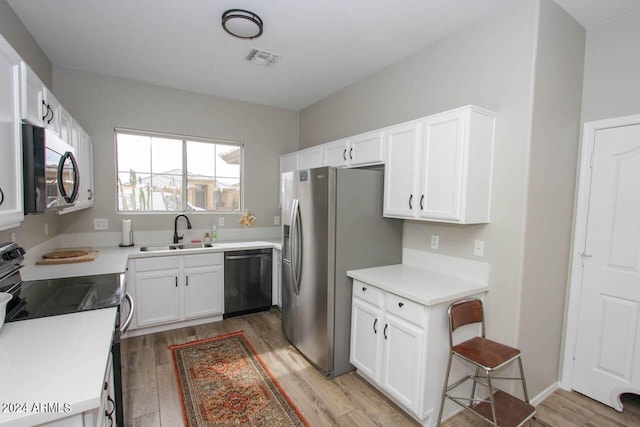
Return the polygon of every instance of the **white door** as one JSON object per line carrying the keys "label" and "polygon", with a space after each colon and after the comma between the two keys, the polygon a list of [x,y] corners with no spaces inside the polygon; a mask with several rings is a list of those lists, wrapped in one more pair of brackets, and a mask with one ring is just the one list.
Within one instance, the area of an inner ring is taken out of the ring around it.
{"label": "white door", "polygon": [[640,125],[596,130],[595,136],[586,239],[582,287],[572,388],[621,411],[619,395],[626,392],[640,393]]}
{"label": "white door", "polygon": [[222,314],[224,305],[223,303],[224,297],[223,283],[222,266],[212,267],[190,268],[184,270],[185,296],[185,319],[194,318],[218,314]]}

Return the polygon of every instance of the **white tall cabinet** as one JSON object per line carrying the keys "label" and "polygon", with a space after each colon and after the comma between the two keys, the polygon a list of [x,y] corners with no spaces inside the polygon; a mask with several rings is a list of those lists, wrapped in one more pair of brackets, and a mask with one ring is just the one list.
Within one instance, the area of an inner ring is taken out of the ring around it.
{"label": "white tall cabinet", "polygon": [[0,145],[3,161],[0,171],[0,230],[17,227],[23,219],[22,170],[22,151],[20,113],[19,109],[20,105],[20,73],[19,68],[20,58],[11,46],[0,35],[0,94]]}

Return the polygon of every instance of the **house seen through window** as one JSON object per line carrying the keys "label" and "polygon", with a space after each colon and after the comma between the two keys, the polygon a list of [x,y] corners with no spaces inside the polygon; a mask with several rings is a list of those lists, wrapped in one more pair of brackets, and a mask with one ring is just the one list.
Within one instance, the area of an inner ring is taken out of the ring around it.
{"label": "house seen through window", "polygon": [[208,211],[241,211],[242,183],[243,144],[239,143],[211,140],[202,138],[186,137],[120,129],[115,129],[115,135],[117,159],[117,204],[119,212]]}

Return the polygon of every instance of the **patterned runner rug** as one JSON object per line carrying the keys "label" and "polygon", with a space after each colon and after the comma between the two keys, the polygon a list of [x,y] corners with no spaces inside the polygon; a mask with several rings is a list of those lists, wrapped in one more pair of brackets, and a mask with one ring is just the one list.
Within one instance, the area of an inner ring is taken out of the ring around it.
{"label": "patterned runner rug", "polygon": [[208,339],[170,346],[172,352],[176,377],[181,398],[181,403],[185,425],[191,427],[240,425],[249,426],[309,426],[307,422],[262,361],[242,332],[240,331]]}

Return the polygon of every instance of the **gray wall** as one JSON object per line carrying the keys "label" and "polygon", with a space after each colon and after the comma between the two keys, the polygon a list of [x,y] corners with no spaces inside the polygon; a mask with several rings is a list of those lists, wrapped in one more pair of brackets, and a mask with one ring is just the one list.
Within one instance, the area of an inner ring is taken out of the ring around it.
{"label": "gray wall", "polygon": [[0,33],[9,42],[22,58],[38,76],[47,87],[51,88],[52,74],[52,64],[35,40],[9,5],[6,0],[0,0]]}
{"label": "gray wall", "polygon": [[485,239],[485,255],[481,260],[492,263],[491,289],[487,303],[488,326],[493,337],[512,344],[517,343],[524,224],[527,159],[529,143],[536,30],[537,1],[521,0],[513,3],[496,14],[458,34],[432,45],[417,55],[393,65],[301,111],[301,148],[315,144],[469,104],[473,104],[495,111],[499,114],[497,121],[490,224],[462,226],[412,221],[404,221],[403,246],[428,251],[430,234],[440,234],[440,253],[473,259],[473,239]]}
{"label": "gray wall", "polygon": [[[340,91],[301,111],[300,138],[302,148],[472,103],[499,113],[496,132],[490,224],[463,226],[413,221],[404,221],[403,247],[430,251],[429,239],[432,234],[440,235],[440,253],[490,262],[493,266],[486,308],[490,337],[524,348],[526,363],[539,378],[532,382],[530,391],[534,396],[557,380],[571,218],[579,122],[584,34],[578,25],[550,0],[517,0],[489,18],[410,57]],[[485,257],[473,257],[474,239],[485,240]],[[546,237],[556,246],[550,252],[541,247]],[[526,275],[541,268],[550,268],[547,272],[525,279]],[[549,316],[537,330],[536,322],[549,311]],[[524,298],[533,304],[532,309],[523,309]],[[554,45],[554,37],[568,37]],[[555,96],[565,97],[556,106]],[[545,215],[537,219],[537,214],[546,208]],[[550,182],[556,187],[547,194]],[[546,280],[541,288],[536,279]],[[551,339],[541,347],[546,335]]]}
{"label": "gray wall", "polygon": [[[93,231],[93,218],[108,218],[110,231],[120,231],[120,219],[131,218],[133,230],[147,230],[172,229],[174,214],[140,214],[116,215],[116,186],[114,150],[114,127],[120,127],[245,142],[244,171],[245,207],[257,217],[256,226],[273,226],[273,216],[279,215],[278,198],[279,155],[296,150],[298,146],[298,113],[294,111],[177,90],[129,80],[54,66],[53,74],[54,92],[61,103],[92,137],[94,148],[95,204],[93,208],[64,215],[60,220],[60,233],[73,233]],[[189,214],[194,228],[207,228],[216,221],[217,214]],[[226,227],[238,227],[239,214],[225,214]]]}
{"label": "gray wall", "polygon": [[[13,47],[21,57],[47,86],[51,88],[52,72],[52,64],[12,9],[5,0],[0,0],[0,33]],[[31,215],[26,217],[21,226],[13,229],[0,231],[0,242],[9,241],[13,232],[17,241],[27,248],[31,247],[56,235],[58,227],[58,218],[54,215]],[[44,235],[44,223],[48,223],[49,235]]]}
{"label": "gray wall", "polygon": [[565,298],[572,232],[573,206],[580,126],[580,113],[584,59],[585,29],[553,2],[544,0],[541,4],[537,57],[527,199],[524,257],[522,281],[522,302],[520,317],[519,345],[525,356],[528,386],[537,392],[556,382],[559,376],[558,369],[561,352]]}
{"label": "gray wall", "polygon": [[583,122],[635,114],[640,114],[640,13],[635,13],[591,29],[587,33],[585,60],[582,118]]}

